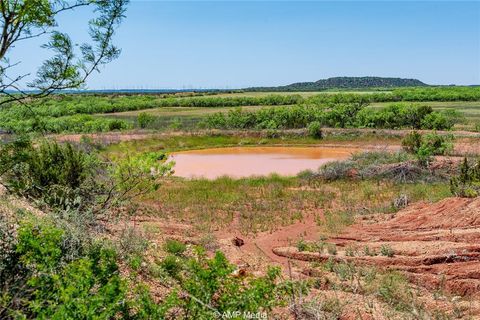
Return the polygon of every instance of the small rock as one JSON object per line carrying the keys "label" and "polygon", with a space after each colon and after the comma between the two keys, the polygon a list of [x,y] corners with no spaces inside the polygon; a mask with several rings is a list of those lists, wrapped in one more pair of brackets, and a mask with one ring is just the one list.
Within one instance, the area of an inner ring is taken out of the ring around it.
{"label": "small rock", "polygon": [[233,246],[234,244],[235,246],[240,247],[244,245],[245,244],[244,240],[238,237],[234,237],[236,238],[232,239]]}

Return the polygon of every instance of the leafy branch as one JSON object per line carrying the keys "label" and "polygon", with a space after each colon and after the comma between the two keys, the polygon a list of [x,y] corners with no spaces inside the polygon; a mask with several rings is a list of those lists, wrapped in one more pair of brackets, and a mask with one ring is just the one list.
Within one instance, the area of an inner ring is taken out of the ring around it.
{"label": "leafy branch", "polygon": [[[0,7],[0,74],[0,106],[13,102],[24,102],[46,97],[58,90],[82,88],[88,77],[95,71],[99,72],[99,67],[108,63],[117,58],[121,50],[111,43],[116,30],[124,17],[128,0],[77,0],[73,3],[61,0],[0,0]],[[12,75],[13,68],[21,63],[19,62],[10,63],[9,54],[12,48],[21,41],[39,37],[49,34],[49,41],[41,47],[54,53],[51,57],[44,61],[38,69],[35,78],[26,84],[27,89],[22,89],[21,82],[31,74]],[[58,25],[56,19],[60,13],[87,6],[93,6],[96,17],[89,21],[89,35],[92,42],[81,44],[76,50],[77,46],[68,35],[57,30]]]}

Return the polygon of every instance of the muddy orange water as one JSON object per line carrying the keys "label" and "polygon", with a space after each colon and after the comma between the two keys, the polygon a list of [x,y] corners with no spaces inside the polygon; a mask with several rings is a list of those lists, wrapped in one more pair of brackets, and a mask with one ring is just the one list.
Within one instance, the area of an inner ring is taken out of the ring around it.
{"label": "muddy orange water", "polygon": [[188,178],[201,177],[212,179],[225,175],[233,177],[244,177],[258,175],[268,175],[274,173],[281,175],[295,175],[300,172],[307,169],[314,170],[326,162],[348,158],[351,154],[359,151],[359,149],[351,148],[306,147],[234,147],[230,148],[222,148],[195,150],[174,153],[169,157],[176,163],[174,168],[175,172],[174,175]]}

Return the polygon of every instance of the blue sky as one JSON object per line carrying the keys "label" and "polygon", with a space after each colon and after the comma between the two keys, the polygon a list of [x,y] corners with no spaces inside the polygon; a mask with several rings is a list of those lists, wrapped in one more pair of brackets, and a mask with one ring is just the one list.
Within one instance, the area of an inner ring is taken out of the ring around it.
{"label": "blue sky", "polygon": [[[419,2],[415,1],[338,2],[318,1],[303,2],[297,1],[252,1],[246,2],[224,1],[209,2],[199,1],[133,1],[129,7],[126,19],[118,31],[115,43],[123,50],[120,58],[102,69],[102,73],[91,78],[88,83],[90,89],[151,88],[229,88],[282,85],[302,81],[311,81],[334,76],[384,76],[416,78],[430,84],[480,84],[480,2],[440,1]],[[78,10],[60,18],[60,26],[70,32],[74,40],[82,41],[86,33],[86,23],[91,13],[87,10]],[[14,57],[22,61],[24,70],[30,70],[46,55],[38,46],[38,40],[15,48]]]}

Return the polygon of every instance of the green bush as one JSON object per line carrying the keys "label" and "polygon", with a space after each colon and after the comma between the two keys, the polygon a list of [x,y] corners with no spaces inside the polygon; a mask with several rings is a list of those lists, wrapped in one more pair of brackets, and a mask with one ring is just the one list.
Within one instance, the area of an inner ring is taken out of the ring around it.
{"label": "green bush", "polygon": [[171,95],[141,95],[143,94],[125,96],[105,95],[59,95],[39,101],[32,111],[21,104],[14,104],[7,110],[0,111],[0,118],[7,113],[11,116],[16,115],[15,118],[38,116],[43,117],[52,117],[56,118],[81,114],[86,115],[104,113],[109,113],[142,110],[164,107],[231,107],[261,105],[292,105],[301,103],[305,100],[299,95],[273,95],[254,97],[242,96],[220,97],[213,96],[181,97],[175,97]]}
{"label": "green bush", "polygon": [[424,135],[420,135],[418,132],[414,131],[405,136],[402,141],[402,145],[405,150],[415,155],[417,159],[421,165],[426,166],[430,162],[432,157],[436,155],[444,155],[451,150],[452,146],[451,140],[454,138],[451,136],[445,136],[439,135],[435,133],[431,133]]}
{"label": "green bush", "polygon": [[401,88],[395,89],[391,92],[378,92],[365,94],[351,93],[318,94],[308,98],[306,102],[309,103],[323,104],[334,103],[362,103],[385,102],[398,102],[402,101],[411,102],[436,101],[480,101],[480,89],[477,87],[426,87],[424,88]]}
{"label": "green bush", "polygon": [[46,116],[28,113],[27,114],[8,111],[13,109],[7,109],[7,111],[2,110],[0,112],[0,123],[2,123],[2,129],[17,133],[28,133],[32,132],[51,133],[67,133],[71,132],[80,133],[105,132],[115,130],[122,130],[130,128],[130,124],[123,120],[115,119],[111,119],[103,117],[96,117],[89,115],[79,114],[57,117]]}
{"label": "green bush", "polygon": [[160,183],[160,179],[171,174],[174,163],[173,161],[166,163],[167,156],[162,152],[148,152],[143,154],[133,155],[129,155],[117,161],[114,165],[110,167],[109,174],[114,182],[116,191],[120,193],[124,199],[131,199],[159,189]]}
{"label": "green bush", "polygon": [[162,319],[173,312],[181,318],[196,319],[210,319],[225,312],[266,312],[283,303],[291,287],[288,283],[282,283],[278,281],[280,269],[270,269],[263,278],[235,274],[235,267],[229,263],[223,254],[217,252],[213,258],[208,258],[201,249],[192,257],[176,256],[170,255],[160,261],[160,265],[171,277],[167,280],[172,289],[166,297],[156,304],[145,286],[134,285],[121,276],[117,261],[118,257],[114,251],[95,242],[83,250],[80,256],[71,258],[65,245],[68,231],[55,227],[51,220],[31,218],[21,222],[15,236],[16,240],[12,242],[13,250],[5,252],[12,268],[0,270],[0,288],[2,295],[0,302],[0,314],[3,319],[31,318],[40,319],[89,319],[93,318],[106,319]]}
{"label": "green bush", "polygon": [[451,177],[450,184],[451,192],[455,195],[461,197],[466,197],[470,198],[480,196],[480,161],[479,159],[475,165],[471,165],[466,157],[464,160],[461,165],[459,174],[455,177]]}
{"label": "green bush", "polygon": [[307,127],[307,130],[310,137],[317,139],[321,139],[323,136],[323,135],[320,122],[316,121],[312,121]]}
{"label": "green bush", "polygon": [[186,245],[183,243],[179,241],[171,239],[168,239],[165,243],[164,247],[165,251],[171,254],[175,255],[179,255],[183,254],[186,250]]}
{"label": "green bush", "polygon": [[52,141],[42,140],[36,147],[25,137],[4,145],[0,149],[0,176],[3,184],[8,191],[44,204],[54,210],[66,210],[80,214],[93,214],[107,209],[111,206],[121,204],[134,198],[157,189],[161,178],[171,173],[173,162],[165,163],[166,155],[160,152],[152,152],[123,158],[115,163],[109,163],[101,162],[94,153],[83,151],[68,143],[62,144]]}
{"label": "green bush", "polygon": [[389,271],[389,272],[381,276],[379,285],[376,292],[378,297],[386,303],[392,306],[399,311],[406,311],[412,308],[410,300],[411,294],[408,280],[406,279],[404,275],[397,271]]}
{"label": "green bush", "polygon": [[173,255],[169,255],[163,259],[160,264],[161,267],[172,277],[177,278],[179,273],[182,269],[182,265],[180,260],[177,256]]}
{"label": "green bush", "polygon": [[391,104],[384,108],[378,109],[367,108],[360,111],[356,120],[356,125],[360,127],[382,128],[391,129],[409,128],[416,129],[433,129],[440,130],[451,129],[455,123],[460,120],[452,115],[447,117],[448,114],[433,111],[432,107],[423,105],[404,103],[394,103],[396,104]]}
{"label": "green bush", "polygon": [[9,191],[25,197],[44,201],[51,206],[68,207],[76,204],[80,206],[80,194],[79,190],[85,187],[86,183],[93,178],[95,168],[98,160],[93,156],[78,150],[68,143],[63,145],[45,140],[41,141],[38,146],[33,146],[32,142],[26,138],[22,138],[3,146],[0,151],[0,175],[5,186]]}
{"label": "green bush", "polygon": [[419,148],[428,148],[433,155],[445,155],[452,147],[451,140],[454,138],[451,136],[445,136],[439,135],[435,133],[428,133],[423,137],[422,146]]}
{"label": "green bush", "polygon": [[422,135],[416,131],[412,131],[407,134],[402,140],[402,146],[404,150],[410,153],[416,153],[420,148],[422,144]]}
{"label": "green bush", "polygon": [[127,292],[126,284],[119,275],[115,253],[100,246],[94,246],[81,258],[69,261],[64,254],[64,232],[48,223],[39,223],[25,222],[20,225],[14,259],[17,273],[13,275],[6,275],[2,273],[0,277],[0,286],[3,294],[0,300],[0,312],[3,318],[76,319],[97,317],[102,319],[129,316]]}
{"label": "green bush", "polygon": [[451,129],[455,123],[453,120],[449,120],[444,114],[437,112],[433,112],[425,116],[421,123],[421,129],[440,130]]}
{"label": "green bush", "polygon": [[388,245],[382,245],[380,249],[380,254],[383,256],[389,257],[393,257],[394,255],[394,250]]}
{"label": "green bush", "polygon": [[365,104],[359,103],[339,103],[328,105],[314,105],[280,106],[260,109],[255,111],[244,111],[240,109],[231,110],[227,113],[217,113],[207,116],[203,123],[206,128],[229,129],[283,129],[306,128],[312,122],[318,123],[322,126],[345,128],[363,127],[393,129],[407,128],[422,129],[436,129],[440,130],[451,129],[455,123],[459,121],[457,117],[434,111],[430,106],[402,103],[395,103],[381,109],[367,108]]}
{"label": "green bush", "polygon": [[170,258],[169,269],[176,274],[176,280],[184,293],[174,292],[168,298],[178,303],[171,307],[180,311],[180,318],[185,317],[195,319],[211,319],[228,312],[268,312],[285,301],[285,295],[288,289],[278,284],[278,278],[281,271],[277,268],[269,269],[266,276],[262,277],[236,276],[234,272],[236,267],[232,266],[221,252],[217,252],[213,258],[208,258],[201,249],[194,258],[180,259],[174,256]]}
{"label": "green bush", "polygon": [[149,113],[143,112],[139,114],[137,118],[137,122],[140,128],[146,128],[155,121],[155,117]]}

